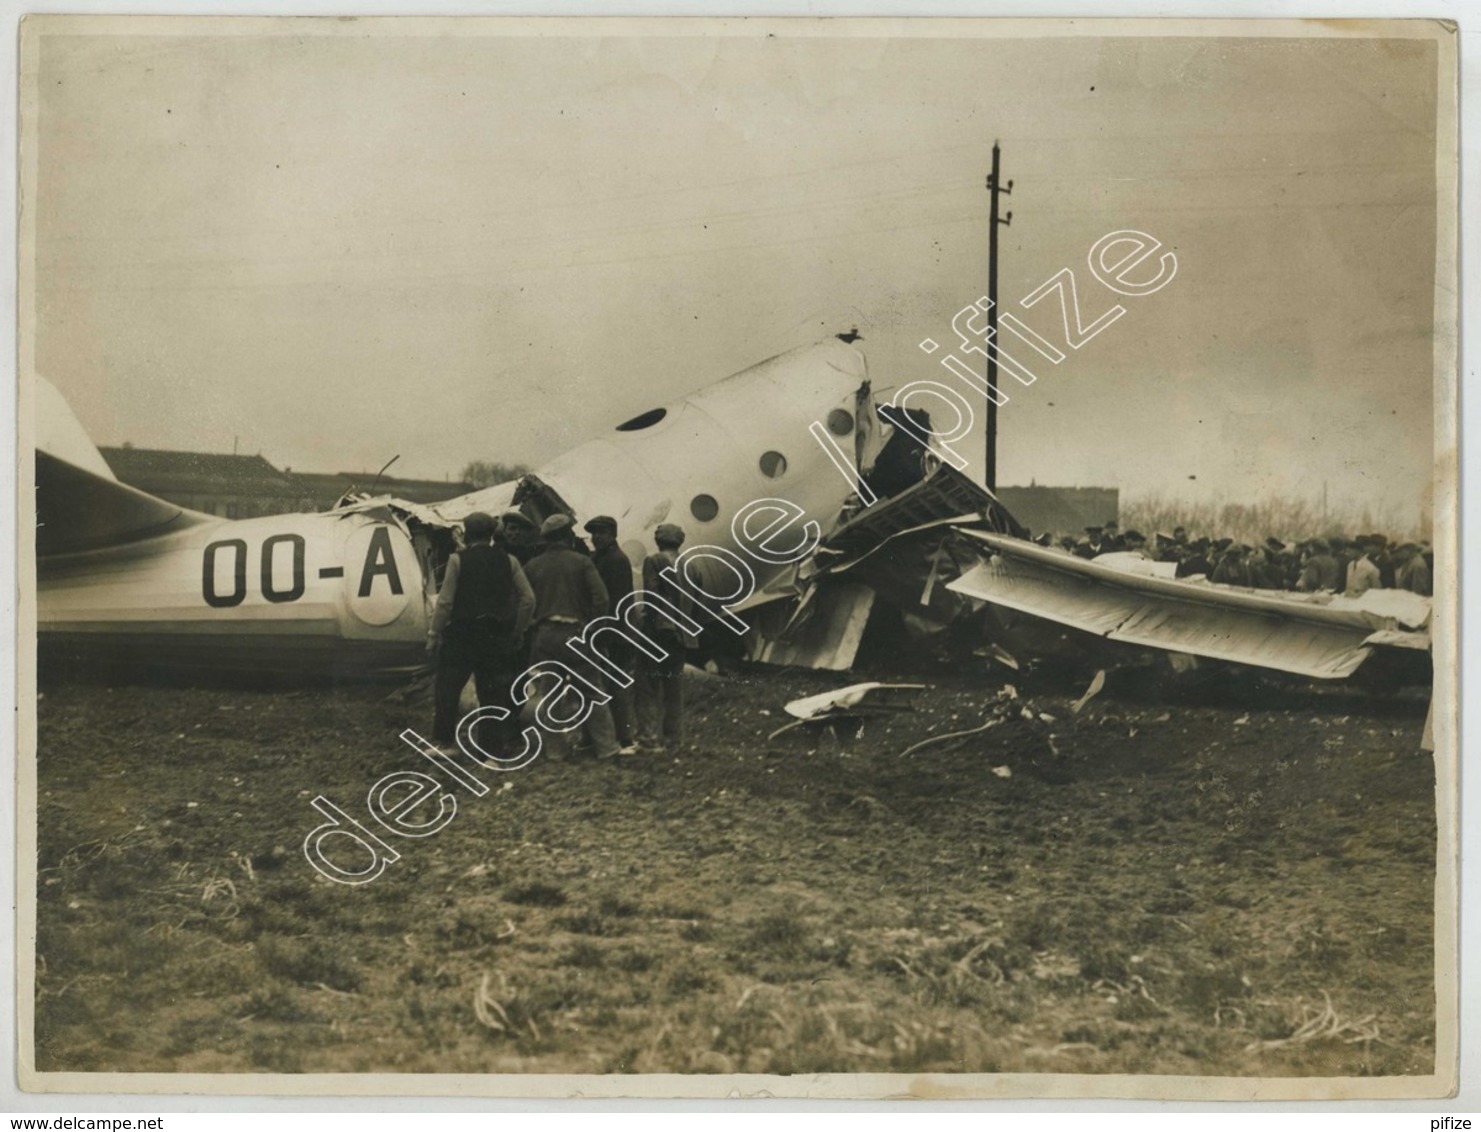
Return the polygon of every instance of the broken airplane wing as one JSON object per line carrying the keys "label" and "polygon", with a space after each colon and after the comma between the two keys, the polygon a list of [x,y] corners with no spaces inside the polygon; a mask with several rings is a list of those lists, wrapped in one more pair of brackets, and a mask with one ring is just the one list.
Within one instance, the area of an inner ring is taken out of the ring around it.
{"label": "broken airplane wing", "polygon": [[[992,556],[947,585],[963,595],[1124,643],[1293,673],[1317,679],[1340,679],[1352,675],[1367,659],[1373,646],[1389,642],[1378,633],[1408,630],[1428,631],[1430,600],[1400,591],[1372,591],[1373,599],[1249,590],[1144,576],[997,534],[961,529],[962,534],[990,548]],[[1417,634],[1409,632],[1405,643],[1412,648]]]}

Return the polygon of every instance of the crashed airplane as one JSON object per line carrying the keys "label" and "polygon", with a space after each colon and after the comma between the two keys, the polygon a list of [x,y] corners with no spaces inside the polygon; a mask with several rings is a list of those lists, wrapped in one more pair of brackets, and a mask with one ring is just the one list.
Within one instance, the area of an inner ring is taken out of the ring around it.
{"label": "crashed airplane", "polygon": [[754,583],[741,594],[713,577],[714,558],[694,558],[696,595],[715,617],[744,621],[747,657],[765,663],[845,670],[853,665],[870,619],[886,608],[908,635],[924,638],[965,628],[1009,667],[1032,637],[1014,629],[1014,620],[1071,629],[1080,638],[1327,679],[1350,677],[1376,649],[1427,651],[1430,602],[1413,594],[1373,590],[1356,601],[1328,594],[1282,594],[1149,576],[1126,563],[1082,560],[1035,544],[992,494],[937,457],[926,416],[873,401],[864,355],[843,335],[769,359],[672,404],[645,411],[522,478],[429,507],[391,498],[352,497],[328,512],[229,520],[186,510],[118,482],[58,392],[37,378],[37,622],[41,661],[100,663],[130,671],[165,669],[235,673],[406,671],[418,668],[440,578],[467,514],[519,508],[537,524],[552,513],[615,516],[630,560],[641,563],[659,523],[678,522],[690,533],[689,545],[735,555],[753,509],[767,502],[810,536],[809,552],[768,562],[750,558]]}
{"label": "crashed airplane", "polygon": [[640,564],[658,524],[677,521],[688,530],[691,544],[735,550],[732,521],[750,501],[783,496],[792,514],[820,532],[833,530],[857,484],[842,474],[870,464],[884,442],[861,352],[843,340],[830,340],[784,354],[704,388],[685,400],[641,413],[521,479],[429,507],[391,498],[347,498],[329,512],[228,520],[187,510],[118,482],[56,389],[37,378],[37,621],[41,658],[116,666],[266,673],[410,668],[418,666],[444,563],[456,547],[460,520],[469,513],[519,507],[537,524],[553,512],[616,517],[630,558]]}

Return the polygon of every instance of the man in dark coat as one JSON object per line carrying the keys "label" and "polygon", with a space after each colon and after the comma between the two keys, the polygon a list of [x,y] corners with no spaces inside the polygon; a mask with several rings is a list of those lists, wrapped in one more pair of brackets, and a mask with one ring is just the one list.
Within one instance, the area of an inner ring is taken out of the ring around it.
{"label": "man in dark coat", "polygon": [[517,643],[530,620],[535,601],[531,587],[518,562],[504,549],[490,544],[497,527],[492,516],[475,511],[464,519],[464,548],[453,555],[447,564],[428,638],[428,651],[436,660],[433,733],[436,742],[448,744],[455,742],[460,694],[472,674],[480,706],[501,706],[511,713],[490,744],[486,736],[474,736],[485,750],[502,747],[518,733],[509,689],[518,671]]}
{"label": "man in dark coat", "polygon": [[[575,655],[567,643],[581,635],[588,624],[611,609],[606,588],[590,558],[575,548],[571,516],[557,513],[546,518],[540,530],[546,548],[529,562],[525,570],[535,596],[534,629],[529,658],[532,665],[549,660],[570,666]],[[616,738],[611,708],[605,703],[593,703],[583,725],[599,759],[624,752]],[[546,740],[555,758],[570,757],[570,735],[561,731],[547,731]],[[540,677],[539,701],[549,694],[550,676]]]}
{"label": "man in dark coat", "polygon": [[1432,579],[1430,570],[1416,543],[1406,543],[1395,553],[1398,564],[1396,568],[1396,587],[1427,596],[1432,595]]}
{"label": "man in dark coat", "polygon": [[1218,563],[1210,580],[1215,583],[1244,587],[1252,586],[1251,570],[1247,555],[1250,548],[1243,544],[1236,544],[1229,547]]}
{"label": "man in dark coat", "polygon": [[501,514],[496,541],[523,566],[543,549],[536,524],[519,509],[509,509]]}
{"label": "man in dark coat", "polygon": [[1208,556],[1210,541],[1205,537],[1200,537],[1189,546],[1187,555],[1179,561],[1175,576],[1181,578],[1210,575],[1213,568]]}
{"label": "man in dark coat", "polygon": [[1298,590],[1310,592],[1321,591],[1339,592],[1345,584],[1344,569],[1336,557],[1332,554],[1328,543],[1322,539],[1314,539],[1311,544],[1311,551],[1297,585]]}
{"label": "man in dark coat", "polygon": [[[626,553],[617,545],[618,527],[616,520],[608,516],[597,516],[586,522],[584,528],[590,536],[593,548],[591,559],[607,590],[610,608],[615,611],[622,600],[634,591],[633,565]],[[628,676],[629,682],[625,686],[613,678],[604,679],[604,686],[612,698],[611,708],[618,741],[623,748],[631,747],[637,741],[637,725],[634,700],[635,649],[617,633],[604,633],[596,640],[601,653]]]}
{"label": "man in dark coat", "polygon": [[[650,608],[646,607],[646,633],[664,653],[664,660],[656,661],[644,654],[638,657],[637,709],[643,747],[655,750],[677,750],[684,740],[683,673],[687,648],[696,642]],[[658,552],[643,559],[642,590],[663,599],[685,616],[693,618],[694,601],[666,573],[676,565],[679,550],[686,538],[683,528],[665,522],[655,529],[653,536]]]}

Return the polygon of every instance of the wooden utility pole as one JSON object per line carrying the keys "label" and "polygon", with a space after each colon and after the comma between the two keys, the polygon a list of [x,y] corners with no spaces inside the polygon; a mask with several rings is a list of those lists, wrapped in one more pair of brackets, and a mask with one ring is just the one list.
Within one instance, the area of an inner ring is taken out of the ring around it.
{"label": "wooden utility pole", "polygon": [[998,226],[1011,224],[1012,214],[1010,210],[1003,219],[999,218],[999,194],[1011,194],[1013,183],[1011,179],[1002,187],[1000,179],[1000,147],[996,139],[992,151],[992,167],[985,184],[990,194],[990,207],[988,297],[989,301],[986,379],[990,392],[987,402],[985,463],[984,480],[988,490],[995,491],[997,487],[996,463],[997,453],[997,405],[992,396],[996,392],[997,372],[996,348],[997,344],[998,250]]}

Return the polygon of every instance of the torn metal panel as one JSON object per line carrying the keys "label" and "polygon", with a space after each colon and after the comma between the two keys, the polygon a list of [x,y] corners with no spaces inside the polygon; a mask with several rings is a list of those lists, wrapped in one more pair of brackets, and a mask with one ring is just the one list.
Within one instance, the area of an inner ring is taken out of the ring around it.
{"label": "torn metal panel", "polygon": [[1072,576],[1060,576],[1036,570],[1004,557],[981,563],[946,587],[953,592],[1058,622],[1104,637],[1135,614],[1141,603],[1133,593],[1095,584]]}
{"label": "torn metal panel", "polygon": [[1095,563],[1130,574],[1168,579],[1175,579],[1178,566],[1177,562],[1161,562],[1150,559],[1139,553],[1128,551],[1122,551],[1098,555],[1093,559]]}
{"label": "torn metal panel", "polygon": [[875,598],[874,591],[866,586],[854,584],[831,584],[814,587],[809,593],[810,601],[805,617],[776,604],[758,610],[754,620],[749,652],[750,659],[770,664],[844,671],[852,666]]}
{"label": "torn metal panel", "polygon": [[1243,610],[1219,608],[1202,603],[1183,603],[1161,598],[1147,600],[1128,621],[1108,634],[1113,640],[1227,661],[1273,668],[1318,679],[1335,679],[1351,675],[1370,654],[1362,644],[1367,631],[1306,623]]}
{"label": "torn metal panel", "polygon": [[970,536],[994,549],[995,556],[948,585],[948,589],[1120,642],[1279,670],[1320,679],[1337,679],[1351,675],[1370,654],[1365,642],[1375,628],[1392,627],[1392,622],[1355,602],[1336,603],[1310,595],[1277,594],[1136,576],[1002,536],[966,531]]}
{"label": "torn metal panel", "polygon": [[[780,575],[734,609],[746,611],[759,640],[751,649],[752,660],[841,670],[850,666],[869,611],[861,607],[862,598],[813,600],[820,586],[855,593],[877,594],[904,610],[924,606],[933,630],[938,630],[963,611],[963,601],[939,584],[962,570],[950,544],[942,542],[950,525],[981,523],[999,531],[1020,529],[992,494],[943,463],[923,479],[898,494],[851,516],[826,537],[810,558]],[[860,570],[847,587],[832,585],[830,580],[858,566]],[[824,628],[821,622],[841,617],[845,622]],[[802,641],[804,631],[808,644],[798,647],[789,642]],[[974,548],[967,552],[969,562],[978,556]],[[784,597],[789,614],[778,606]]]}
{"label": "torn metal panel", "polygon": [[811,719],[826,715],[834,715],[854,709],[866,708],[872,711],[892,712],[909,710],[911,694],[924,689],[925,684],[886,684],[878,682],[866,682],[792,701],[785,705],[784,711],[798,719]]}
{"label": "torn metal panel", "polygon": [[884,684],[873,682],[854,685],[789,702],[784,709],[794,720],[771,732],[766,738],[771,741],[788,732],[808,725],[829,726],[837,722],[857,720],[861,722],[869,718],[891,715],[913,710],[913,694],[924,688],[922,684]]}
{"label": "torn metal panel", "polygon": [[923,479],[896,495],[859,512],[842,523],[819,546],[816,561],[819,568],[836,572],[850,567],[896,537],[948,522],[981,522],[996,531],[1015,533],[1023,530],[992,493],[943,463]]}
{"label": "torn metal panel", "polygon": [[800,598],[804,593],[807,586],[798,579],[799,564],[792,564],[783,568],[776,576],[769,579],[747,598],[726,606],[733,613],[744,613],[762,606],[785,600]]}
{"label": "torn metal panel", "polygon": [[1428,622],[1430,599],[1398,590],[1372,590],[1358,599],[1322,593],[1310,594],[1226,586],[1207,582],[1134,577],[1060,551],[996,534],[963,528],[961,533],[990,548],[995,554],[1017,561],[1041,565],[1053,573],[1066,573],[1133,591],[1311,621],[1315,623],[1373,630],[1393,627],[1402,611],[1406,624],[1421,625]]}
{"label": "torn metal panel", "polygon": [[1391,622],[1415,630],[1428,627],[1432,613],[1432,598],[1405,590],[1373,588],[1358,597],[1335,595],[1330,598],[1327,608],[1364,614],[1375,627],[1380,627],[1380,622]]}
{"label": "torn metal panel", "polygon": [[432,507],[391,497],[382,496],[362,498],[335,508],[331,513],[336,516],[363,514],[385,521],[394,519],[404,525],[406,519],[412,519],[431,527],[447,529],[455,525]]}
{"label": "torn metal panel", "polygon": [[1431,638],[1429,632],[1410,632],[1402,630],[1379,630],[1369,635],[1362,643],[1371,647],[1395,647],[1428,652],[1431,648]]}

